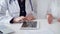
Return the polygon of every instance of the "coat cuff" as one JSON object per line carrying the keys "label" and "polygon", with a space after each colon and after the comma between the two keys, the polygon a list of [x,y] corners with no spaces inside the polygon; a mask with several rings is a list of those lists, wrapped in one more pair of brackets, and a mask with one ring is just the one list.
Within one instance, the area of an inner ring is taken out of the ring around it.
{"label": "coat cuff", "polygon": [[10,21],[11,24],[15,23],[13,22],[14,18],[13,17]]}

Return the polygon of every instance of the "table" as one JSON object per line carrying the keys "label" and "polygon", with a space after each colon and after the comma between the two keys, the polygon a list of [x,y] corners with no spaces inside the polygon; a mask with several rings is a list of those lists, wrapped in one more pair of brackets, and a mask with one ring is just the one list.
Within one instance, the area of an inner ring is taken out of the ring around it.
{"label": "table", "polygon": [[35,21],[38,21],[40,25],[39,26],[40,28],[36,30],[22,30],[20,29],[23,23],[17,24],[4,24],[7,26],[13,29],[15,32],[14,34],[60,34],[60,23],[54,20],[52,24],[48,24],[47,19],[38,19]]}

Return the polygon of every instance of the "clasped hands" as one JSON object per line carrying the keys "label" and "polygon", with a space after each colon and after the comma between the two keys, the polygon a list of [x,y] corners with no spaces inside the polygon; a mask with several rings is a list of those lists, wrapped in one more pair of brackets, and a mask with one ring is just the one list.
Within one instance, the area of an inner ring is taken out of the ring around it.
{"label": "clasped hands", "polygon": [[29,15],[25,17],[23,16],[19,16],[21,17],[14,18],[13,22],[16,23],[18,23],[26,21],[26,22],[34,20],[36,18],[32,15]]}

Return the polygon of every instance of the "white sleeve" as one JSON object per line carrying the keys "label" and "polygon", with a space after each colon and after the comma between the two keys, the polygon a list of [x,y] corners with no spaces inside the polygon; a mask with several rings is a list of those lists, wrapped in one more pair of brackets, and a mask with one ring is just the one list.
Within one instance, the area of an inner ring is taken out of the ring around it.
{"label": "white sleeve", "polygon": [[51,14],[51,6],[48,6],[48,9],[47,14]]}
{"label": "white sleeve", "polygon": [[51,0],[50,1],[48,4],[47,13],[47,14],[51,14],[52,12],[51,7],[52,9],[52,4]]}
{"label": "white sleeve", "polygon": [[49,6],[48,9],[47,14],[52,14],[51,9],[52,7]]}
{"label": "white sleeve", "polygon": [[8,7],[7,6],[7,2],[6,4],[5,0],[4,1],[0,1],[1,2],[0,5],[0,23],[6,23],[10,22],[10,21],[13,17],[10,16],[6,16],[6,12]]}

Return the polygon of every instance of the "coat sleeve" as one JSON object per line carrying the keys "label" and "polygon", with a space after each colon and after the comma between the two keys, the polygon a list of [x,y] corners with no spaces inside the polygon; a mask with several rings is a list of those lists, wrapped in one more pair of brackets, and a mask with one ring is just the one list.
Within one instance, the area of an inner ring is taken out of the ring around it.
{"label": "coat sleeve", "polygon": [[51,8],[51,2],[48,3],[47,14],[52,14],[52,9],[51,11],[52,6]]}
{"label": "coat sleeve", "polygon": [[51,8],[48,8],[47,14],[51,14]]}
{"label": "coat sleeve", "polygon": [[2,1],[0,1],[0,23],[9,23],[10,21],[13,17],[12,17],[8,15],[7,17],[6,12],[8,11],[7,7],[8,9],[8,6],[6,2],[6,0]]}

